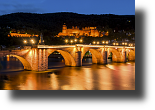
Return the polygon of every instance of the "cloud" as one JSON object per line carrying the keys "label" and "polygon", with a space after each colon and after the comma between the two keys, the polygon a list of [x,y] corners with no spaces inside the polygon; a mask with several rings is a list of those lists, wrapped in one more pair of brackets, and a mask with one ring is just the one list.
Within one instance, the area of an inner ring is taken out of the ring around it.
{"label": "cloud", "polygon": [[41,3],[45,2],[45,0],[28,0],[24,1],[18,0],[5,0],[7,1],[2,1],[0,5],[0,15],[12,13],[19,12],[24,12],[39,13],[44,12],[44,9],[38,5],[42,4]]}

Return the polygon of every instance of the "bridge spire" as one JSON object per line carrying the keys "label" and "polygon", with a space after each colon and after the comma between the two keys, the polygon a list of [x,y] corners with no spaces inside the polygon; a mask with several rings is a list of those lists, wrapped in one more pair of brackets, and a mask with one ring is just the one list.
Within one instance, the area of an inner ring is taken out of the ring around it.
{"label": "bridge spire", "polygon": [[38,45],[45,45],[44,42],[42,33],[41,32],[40,39]]}

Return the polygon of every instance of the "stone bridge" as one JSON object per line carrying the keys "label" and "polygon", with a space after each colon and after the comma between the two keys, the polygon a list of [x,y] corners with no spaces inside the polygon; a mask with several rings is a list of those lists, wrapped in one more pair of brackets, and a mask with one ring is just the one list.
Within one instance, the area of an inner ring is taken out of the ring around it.
{"label": "stone bridge", "polygon": [[95,45],[87,45],[77,44],[75,45],[62,45],[56,46],[40,45],[36,45],[29,49],[14,50],[6,51],[0,51],[0,57],[7,56],[5,55],[10,55],[15,57],[19,59],[22,63],[24,67],[25,70],[27,70],[44,71],[48,69],[48,56],[54,52],[55,51],[59,52],[63,57],[65,61],[65,65],[68,66],[82,66],[82,61],[83,57],[87,51],[90,51],[92,55],[92,63],[101,64],[107,64],[107,59],[110,53],[112,52],[112,61],[115,62],[126,62],[126,58],[128,55],[128,60],[130,61],[134,61],[135,59],[135,47],[117,46],[113,46]]}

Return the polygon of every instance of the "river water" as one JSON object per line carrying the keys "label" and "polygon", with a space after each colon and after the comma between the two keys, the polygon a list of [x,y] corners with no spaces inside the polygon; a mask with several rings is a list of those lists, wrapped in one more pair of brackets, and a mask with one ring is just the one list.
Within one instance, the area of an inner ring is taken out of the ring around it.
{"label": "river water", "polygon": [[63,59],[59,58],[49,58],[49,70],[44,72],[29,71],[25,71],[24,72],[22,63],[17,59],[15,58],[8,58],[5,57],[1,58],[1,63],[3,67],[0,71],[0,89],[3,90],[135,90],[135,62],[119,63],[113,63],[109,60],[107,65],[92,64],[92,59],[90,58],[84,58],[83,61],[83,66],[81,67],[65,67],[65,64]]}

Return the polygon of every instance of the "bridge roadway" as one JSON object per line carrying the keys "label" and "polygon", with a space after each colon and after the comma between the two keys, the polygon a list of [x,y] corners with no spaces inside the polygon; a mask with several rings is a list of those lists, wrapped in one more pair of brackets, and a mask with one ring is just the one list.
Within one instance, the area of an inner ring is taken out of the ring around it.
{"label": "bridge roadway", "polygon": [[126,62],[126,58],[128,55],[128,60],[130,61],[134,61],[135,59],[135,47],[119,46],[98,45],[89,45],[78,44],[74,45],[34,45],[33,47],[25,49],[17,50],[0,51],[0,57],[7,56],[5,55],[10,55],[15,57],[17,58],[21,61],[23,65],[25,70],[26,70],[44,71],[48,69],[48,56],[55,51],[59,52],[63,57],[65,61],[65,65],[68,66],[82,66],[82,61],[83,57],[87,51],[90,51],[92,55],[92,63],[101,64],[107,64],[107,59],[109,54],[112,52],[112,61],[115,62]]}

